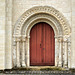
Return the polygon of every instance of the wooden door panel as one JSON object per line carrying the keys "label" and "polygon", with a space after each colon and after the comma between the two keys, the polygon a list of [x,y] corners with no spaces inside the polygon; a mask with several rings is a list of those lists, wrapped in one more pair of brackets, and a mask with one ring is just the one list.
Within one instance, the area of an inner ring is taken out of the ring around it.
{"label": "wooden door panel", "polygon": [[49,24],[42,22],[44,23],[39,23],[34,26],[31,30],[30,35],[30,65],[37,66],[46,66],[51,65],[49,66],[54,65],[55,61],[55,45],[54,32],[52,28],[51,29],[50,25],[47,25]]}
{"label": "wooden door panel", "polygon": [[53,29],[49,28],[49,33],[47,34],[50,34],[48,38],[49,38],[49,50],[48,48],[49,55],[48,59],[50,59],[49,62],[53,62],[51,61],[52,59],[52,30]]}
{"label": "wooden door panel", "polygon": [[37,29],[37,40],[36,44],[37,46],[36,51],[37,49],[37,53],[36,57],[37,55],[36,60],[37,62],[35,63],[41,63],[42,61],[42,57],[41,53],[42,55],[41,48],[42,43],[41,45],[42,41],[41,43],[42,40],[41,38],[42,36],[42,24],[38,24],[40,25],[35,25],[37,26],[36,31]]}
{"label": "wooden door panel", "polygon": [[36,24],[32,30],[31,29],[30,37],[31,35],[30,42],[30,50],[31,48],[30,53],[30,61],[31,59],[30,63],[36,63],[36,59],[34,58],[38,57],[36,55],[36,40],[37,42],[36,37],[36,29],[35,31],[36,27]]}
{"label": "wooden door panel", "polygon": [[45,25],[46,24],[42,23],[42,49],[43,53],[42,62],[45,63],[45,50],[46,52],[45,47],[45,40],[46,42],[45,37],[46,37],[45,34]]}
{"label": "wooden door panel", "polygon": [[53,56],[52,60],[55,65],[55,43],[54,32],[52,32],[52,36],[53,34],[52,39],[53,39],[52,42],[52,49],[53,50],[52,53],[53,51],[52,55],[53,53],[52,58]]}
{"label": "wooden door panel", "polygon": [[50,47],[50,38],[49,31],[49,27],[46,26],[46,44],[45,42],[46,48],[46,53],[45,51],[46,59],[46,63],[49,62],[50,62],[50,55],[51,55],[49,51]]}

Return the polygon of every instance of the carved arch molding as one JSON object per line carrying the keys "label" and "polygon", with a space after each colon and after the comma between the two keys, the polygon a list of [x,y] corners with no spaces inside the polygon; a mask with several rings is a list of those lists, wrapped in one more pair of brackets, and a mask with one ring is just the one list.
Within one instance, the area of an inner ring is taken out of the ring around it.
{"label": "carved arch molding", "polygon": [[31,29],[36,23],[41,22],[45,22],[49,24],[53,29],[55,33],[55,66],[64,67],[70,67],[70,56],[71,58],[70,53],[71,53],[70,46],[71,42],[70,41],[70,37],[71,31],[68,21],[66,19],[59,11],[52,7],[46,6],[36,6],[38,7],[34,7],[26,11],[18,20],[15,25],[13,33],[13,65],[19,67],[29,67],[30,65],[30,57],[29,53],[30,49],[29,43],[30,37],[30,31]]}

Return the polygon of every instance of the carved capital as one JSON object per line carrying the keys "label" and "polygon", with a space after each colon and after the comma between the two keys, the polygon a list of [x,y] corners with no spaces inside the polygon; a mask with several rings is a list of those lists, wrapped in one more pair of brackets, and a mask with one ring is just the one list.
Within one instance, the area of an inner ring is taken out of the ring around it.
{"label": "carved capital", "polygon": [[66,44],[68,42],[68,38],[69,37],[65,36],[64,35],[63,40]]}
{"label": "carved capital", "polygon": [[30,39],[30,36],[28,34],[27,38]]}
{"label": "carved capital", "polygon": [[26,37],[22,37],[22,41],[25,42],[26,41]]}
{"label": "carved capital", "polygon": [[26,41],[26,35],[22,35],[22,40],[23,42]]}
{"label": "carved capital", "polygon": [[16,42],[21,41],[21,35],[13,35],[14,41]]}
{"label": "carved capital", "polygon": [[59,37],[58,40],[58,42],[63,42],[63,38],[61,37]]}
{"label": "carved capital", "polygon": [[66,43],[69,41],[67,40],[69,39],[65,38],[62,40]]}
{"label": "carved capital", "polygon": [[16,37],[16,42],[17,42],[21,41],[21,37]]}

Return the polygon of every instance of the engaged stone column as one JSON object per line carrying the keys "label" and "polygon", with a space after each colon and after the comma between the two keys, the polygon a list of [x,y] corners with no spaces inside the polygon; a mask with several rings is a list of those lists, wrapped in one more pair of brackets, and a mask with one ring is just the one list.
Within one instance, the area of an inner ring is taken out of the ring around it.
{"label": "engaged stone column", "polygon": [[62,67],[62,57],[63,51],[61,50],[63,50],[62,46],[63,48],[62,44],[63,46],[62,42],[62,38],[60,38],[62,37],[58,38],[59,44],[59,61],[58,66],[61,67]]}
{"label": "engaged stone column", "polygon": [[20,43],[21,39],[18,37],[16,38],[16,42],[17,54],[17,61],[16,59],[17,63],[17,67],[18,67],[22,66],[20,64]]}
{"label": "engaged stone column", "polygon": [[58,66],[58,60],[59,58],[58,59],[59,54],[58,43],[58,38],[59,37],[55,36],[55,66]]}
{"label": "engaged stone column", "polygon": [[30,36],[27,37],[26,48],[27,46],[26,51],[26,58],[27,62],[27,66],[28,68],[30,64],[29,59],[30,61],[29,54],[29,50],[30,52],[29,47],[30,49],[29,44],[30,40]]}
{"label": "engaged stone column", "polygon": [[67,68],[68,64],[68,43],[66,37],[64,40],[64,67]]}
{"label": "engaged stone column", "polygon": [[22,39],[22,67],[25,67],[26,66],[25,61],[25,47],[26,37],[23,36]]}

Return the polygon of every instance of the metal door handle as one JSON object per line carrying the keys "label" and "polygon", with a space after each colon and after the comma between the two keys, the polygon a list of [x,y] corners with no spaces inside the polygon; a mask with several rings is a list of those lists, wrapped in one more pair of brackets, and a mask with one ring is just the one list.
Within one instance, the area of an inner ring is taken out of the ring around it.
{"label": "metal door handle", "polygon": [[41,45],[40,43],[40,47],[41,49]]}
{"label": "metal door handle", "polygon": [[45,48],[42,49],[45,50]]}

